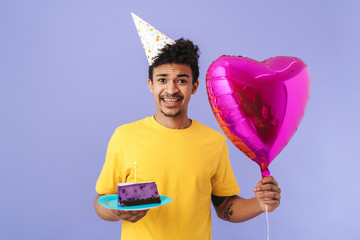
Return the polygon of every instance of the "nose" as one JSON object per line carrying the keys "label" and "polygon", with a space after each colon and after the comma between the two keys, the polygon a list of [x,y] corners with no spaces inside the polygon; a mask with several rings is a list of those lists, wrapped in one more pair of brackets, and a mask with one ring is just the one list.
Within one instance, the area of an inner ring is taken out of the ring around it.
{"label": "nose", "polygon": [[166,92],[169,94],[173,94],[178,92],[179,90],[177,86],[177,84],[172,81],[169,81],[166,87]]}

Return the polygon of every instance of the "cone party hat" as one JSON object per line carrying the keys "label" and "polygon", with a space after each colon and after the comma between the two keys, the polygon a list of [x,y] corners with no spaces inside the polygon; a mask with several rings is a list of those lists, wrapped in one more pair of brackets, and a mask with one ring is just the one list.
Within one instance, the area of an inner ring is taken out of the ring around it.
{"label": "cone party hat", "polygon": [[160,50],[161,49],[167,44],[173,44],[176,42],[175,41],[169,38],[145,21],[133,13],[131,13],[136,27],[143,46],[146,54],[149,65],[152,65],[154,59],[157,55],[161,53]]}

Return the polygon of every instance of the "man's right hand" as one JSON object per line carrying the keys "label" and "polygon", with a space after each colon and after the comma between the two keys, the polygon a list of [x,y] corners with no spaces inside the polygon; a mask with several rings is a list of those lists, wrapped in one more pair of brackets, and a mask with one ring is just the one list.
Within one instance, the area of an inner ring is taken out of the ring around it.
{"label": "man's right hand", "polygon": [[129,211],[111,209],[104,207],[98,203],[98,198],[103,195],[97,195],[94,202],[94,206],[96,213],[97,211],[98,216],[104,220],[116,222],[117,221],[123,220],[128,221],[134,223],[136,222],[145,216],[148,211],[149,210]]}

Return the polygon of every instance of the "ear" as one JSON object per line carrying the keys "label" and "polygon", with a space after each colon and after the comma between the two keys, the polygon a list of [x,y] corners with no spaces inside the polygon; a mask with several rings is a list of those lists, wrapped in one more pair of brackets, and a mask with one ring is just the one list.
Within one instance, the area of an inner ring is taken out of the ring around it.
{"label": "ear", "polygon": [[192,94],[195,94],[197,90],[199,85],[199,81],[197,80],[193,85]]}
{"label": "ear", "polygon": [[151,80],[149,78],[148,80],[148,84],[150,92],[153,94],[153,84]]}

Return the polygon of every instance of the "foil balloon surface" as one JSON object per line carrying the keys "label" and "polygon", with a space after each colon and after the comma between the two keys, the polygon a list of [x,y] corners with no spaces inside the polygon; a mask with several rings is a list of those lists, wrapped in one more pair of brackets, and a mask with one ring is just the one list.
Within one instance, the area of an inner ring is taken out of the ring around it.
{"label": "foil balloon surface", "polygon": [[268,59],[261,62],[248,58],[223,55],[213,62],[208,69],[206,77],[207,92],[212,110],[221,128],[232,143],[260,166],[263,177],[270,175],[268,166],[287,144],[297,129],[304,114],[309,97],[310,89],[310,76],[307,66],[301,59],[293,57],[277,57]]}

